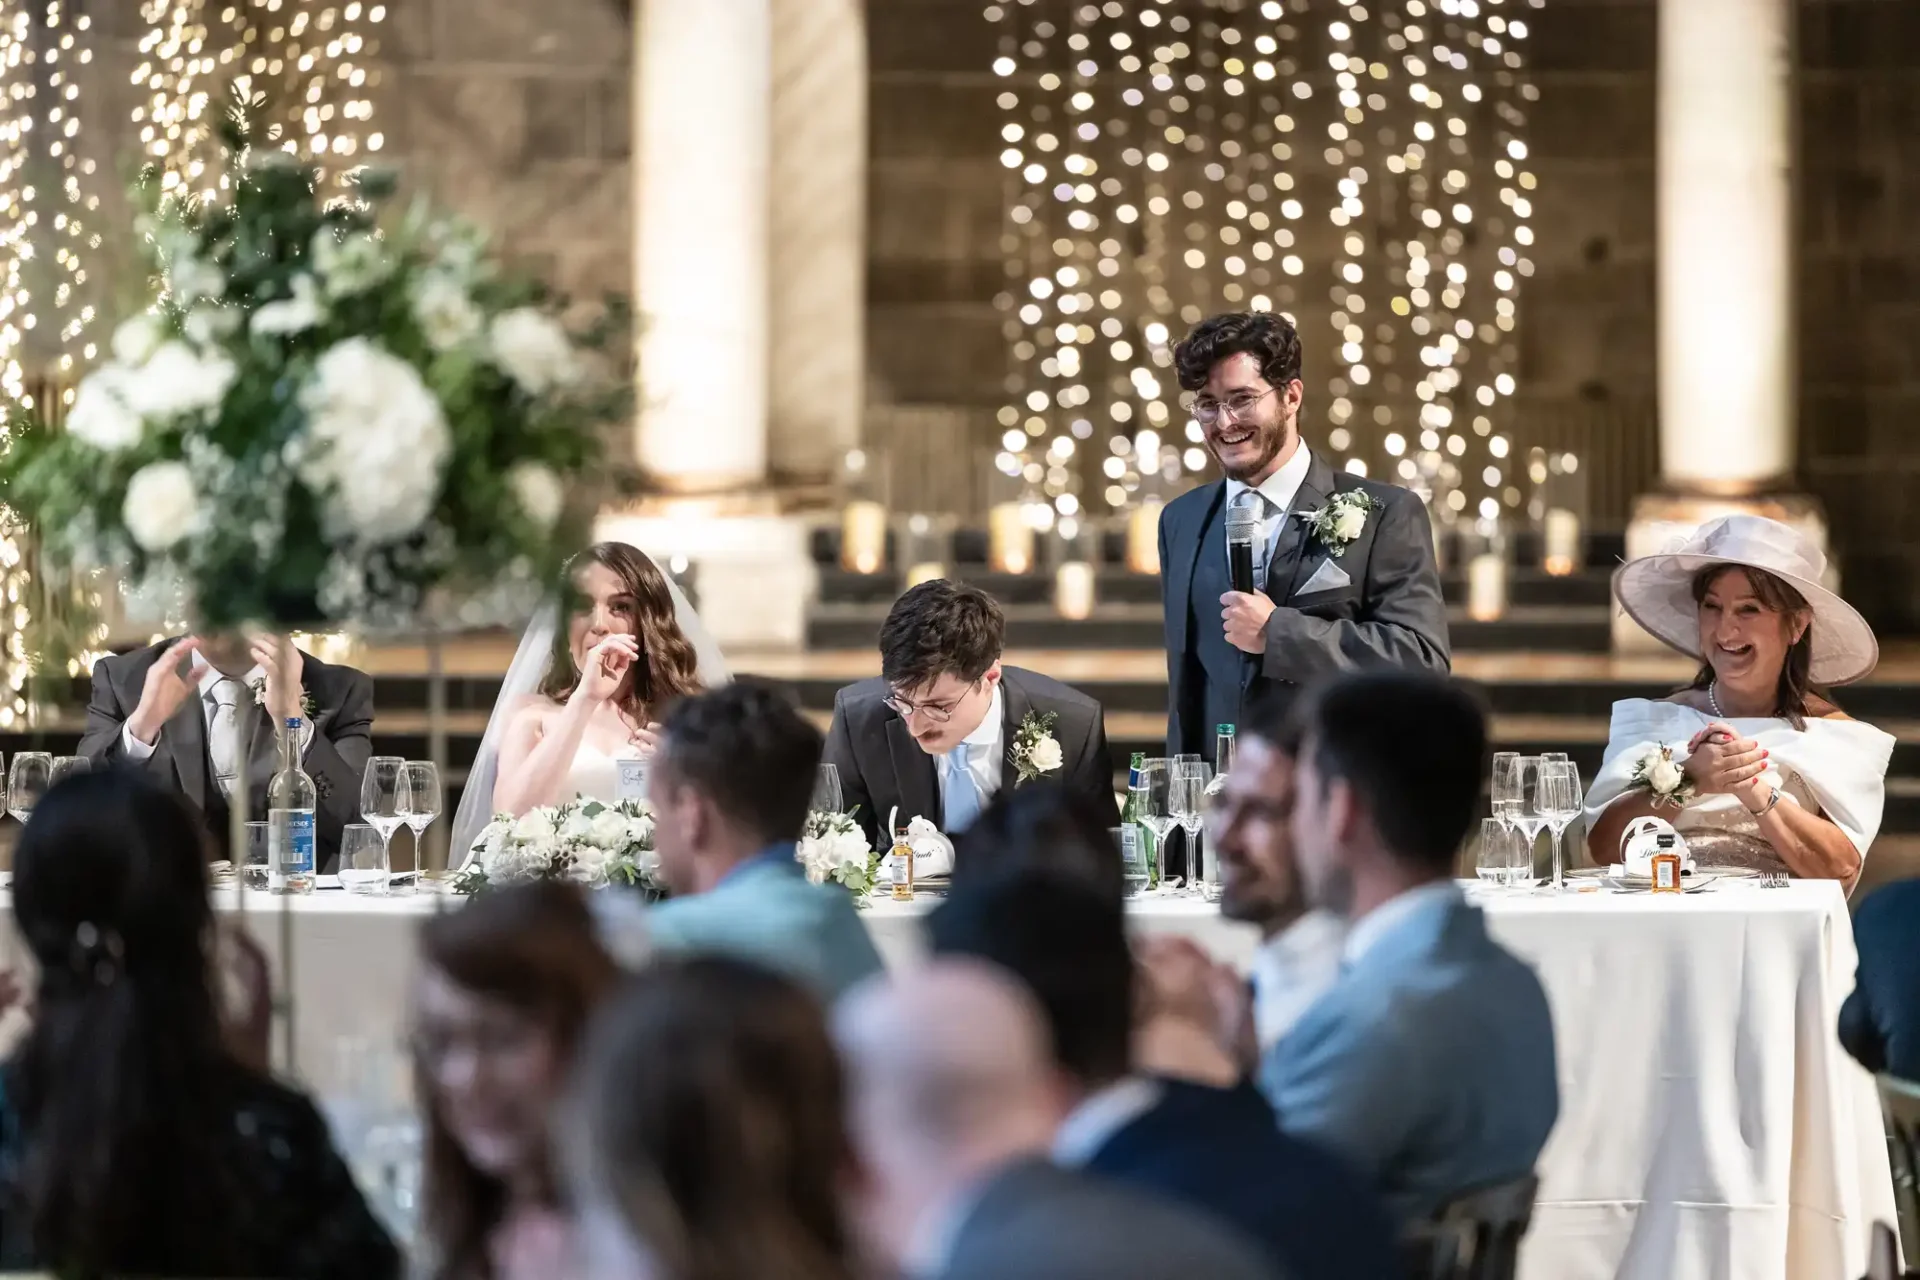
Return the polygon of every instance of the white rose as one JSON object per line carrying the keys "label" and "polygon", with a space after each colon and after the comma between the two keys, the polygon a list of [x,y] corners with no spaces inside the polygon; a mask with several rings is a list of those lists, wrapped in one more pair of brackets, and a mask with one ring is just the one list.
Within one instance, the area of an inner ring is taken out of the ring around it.
{"label": "white rose", "polygon": [[1348,505],[1338,516],[1334,524],[1334,531],[1337,537],[1344,541],[1351,541],[1359,537],[1364,530],[1367,513],[1363,508]]}
{"label": "white rose", "polygon": [[176,460],[150,463],[134,474],[129,483],[123,506],[122,519],[135,543],[148,552],[159,553],[167,551],[191,533],[199,518],[200,506],[191,475],[186,465]]}
{"label": "white rose", "polygon": [[355,337],[334,345],[320,358],[299,399],[309,418],[295,467],[302,481],[321,499],[328,534],[373,543],[395,541],[416,531],[431,514],[452,440],[441,406],[411,366],[367,339]]}
{"label": "white rose", "polygon": [[122,384],[128,405],[144,418],[162,420],[217,408],[238,373],[232,361],[218,354],[200,357],[184,342],[170,339],[156,348],[141,368],[132,371]]}
{"label": "white rose", "polygon": [[505,312],[494,318],[489,329],[489,347],[493,360],[528,394],[539,397],[551,390],[572,385],[579,377],[578,360],[570,341],[559,325],[535,308],[523,307]]}
{"label": "white rose", "polygon": [[338,299],[366,292],[385,280],[392,272],[394,264],[380,241],[365,232],[354,232],[341,236],[330,226],[324,226],[315,233],[311,248],[310,260],[312,271],[322,281],[327,298]]}
{"label": "white rose", "polygon": [[167,337],[166,331],[156,317],[144,314],[132,317],[120,324],[113,333],[110,344],[114,359],[129,367],[136,367],[144,363]]}
{"label": "white rose", "polygon": [[608,852],[590,845],[583,845],[574,848],[571,864],[568,869],[567,878],[588,888],[600,888],[608,882],[611,862]]}
{"label": "white rose", "polygon": [[1650,785],[1657,794],[1671,794],[1681,785],[1684,775],[1682,767],[1669,758],[1663,756],[1652,763],[1647,774]]}
{"label": "white rose", "polygon": [[796,848],[796,859],[803,867],[806,879],[813,884],[824,883],[832,869],[831,854],[824,839],[810,836],[801,839]]}
{"label": "white rose", "polygon": [[428,342],[435,350],[444,351],[471,341],[478,337],[484,328],[484,316],[457,279],[444,271],[430,271],[418,276],[411,297],[413,315]]}
{"label": "white rose", "polygon": [[312,275],[303,273],[293,277],[291,298],[263,304],[254,313],[251,323],[252,334],[264,336],[288,336],[303,332],[320,324],[326,315]]}
{"label": "white rose", "polygon": [[512,835],[515,841],[533,843],[550,843],[557,839],[558,833],[553,810],[535,807],[514,821]]}
{"label": "white rose", "polygon": [[124,387],[128,371],[119,364],[107,364],[85,378],[76,390],[75,400],[67,418],[66,429],[73,436],[105,452],[116,452],[131,446],[139,440],[143,429],[142,419],[126,403]]}
{"label": "white rose", "polygon": [[543,531],[552,528],[561,513],[564,502],[564,490],[560,481],[551,469],[539,463],[526,462],[514,466],[509,472],[508,480],[517,501],[524,512]]}
{"label": "white rose", "polygon": [[871,850],[864,835],[857,827],[831,835],[830,858],[835,867],[852,872],[864,872],[870,861]]}
{"label": "white rose", "polygon": [[1064,761],[1062,748],[1056,739],[1049,735],[1041,738],[1033,744],[1029,754],[1029,762],[1032,768],[1041,773],[1049,773],[1061,768]]}
{"label": "white rose", "polygon": [[630,845],[629,820],[613,809],[606,809],[590,820],[587,838],[594,845],[613,854],[623,853]]}

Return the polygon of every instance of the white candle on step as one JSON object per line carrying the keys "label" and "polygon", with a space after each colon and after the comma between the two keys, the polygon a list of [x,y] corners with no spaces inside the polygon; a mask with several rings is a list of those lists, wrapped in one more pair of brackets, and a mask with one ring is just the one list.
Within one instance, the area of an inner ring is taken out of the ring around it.
{"label": "white candle on step", "polygon": [[880,571],[885,559],[885,543],[887,528],[887,511],[880,502],[869,500],[857,500],[848,503],[844,509],[842,523],[841,564],[844,570],[869,575]]}
{"label": "white candle on step", "polygon": [[1091,616],[1095,603],[1096,579],[1094,565],[1085,561],[1068,561],[1060,564],[1056,571],[1055,602],[1057,612],[1065,619],[1083,620]]}
{"label": "white candle on step", "polygon": [[1016,502],[1006,502],[994,505],[989,512],[989,567],[996,572],[1023,574],[1033,567],[1034,531],[1021,504]]}
{"label": "white candle on step", "polygon": [[1507,571],[1504,557],[1495,553],[1483,553],[1472,557],[1467,568],[1468,590],[1467,612],[1472,619],[1478,621],[1494,621],[1503,616],[1507,606]]}
{"label": "white candle on step", "polygon": [[1129,514],[1127,527],[1126,564],[1132,572],[1157,576],[1160,571],[1158,551],[1158,527],[1163,503],[1157,499],[1146,499]]}
{"label": "white candle on step", "polygon": [[1575,512],[1562,508],[1551,508],[1545,513],[1543,569],[1552,576],[1568,576],[1575,572],[1580,560],[1580,519]]}

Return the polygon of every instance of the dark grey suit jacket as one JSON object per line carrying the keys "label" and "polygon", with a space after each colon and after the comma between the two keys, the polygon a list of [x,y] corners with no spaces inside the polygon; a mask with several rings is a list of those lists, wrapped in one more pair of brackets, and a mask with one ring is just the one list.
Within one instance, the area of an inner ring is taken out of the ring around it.
{"label": "dark grey suit jacket", "polygon": [[[903,828],[913,817],[924,816],[941,827],[943,815],[935,761],[915,741],[900,716],[884,704],[890,688],[878,676],[839,690],[822,760],[838,768],[845,806],[854,812],[871,842],[879,842],[881,829],[894,805],[899,807],[898,822]],[[1111,762],[1101,705],[1083,693],[1043,675],[1012,666],[1002,666],[1003,745],[1010,750],[1019,725],[1029,713],[1055,713],[1053,733],[1065,759],[1057,780],[1117,819]],[[1016,774],[1010,761],[1004,765],[1002,788],[1015,785]]]}
{"label": "dark grey suit jacket", "polygon": [[[1435,561],[1431,524],[1420,497],[1406,489],[1335,471],[1316,453],[1280,531],[1269,565],[1265,591],[1277,606],[1267,624],[1265,653],[1249,655],[1226,643],[1220,618],[1220,597],[1230,589],[1225,540],[1224,479],[1196,488],[1167,505],[1161,516],[1159,538],[1169,679],[1168,753],[1199,752],[1211,760],[1217,724],[1238,723],[1249,700],[1277,691],[1282,696],[1345,669],[1390,666],[1446,673],[1450,666],[1447,618]],[[1363,533],[1335,557],[1310,534],[1300,514],[1319,508],[1335,493],[1362,490],[1381,505],[1369,515]],[[1304,588],[1329,560],[1350,579],[1345,585],[1306,593]]]}
{"label": "dark grey suit jacket", "polygon": [[[227,847],[226,804],[212,778],[203,702],[190,695],[163,727],[152,754],[143,762],[131,762],[124,757],[122,729],[139,703],[145,677],[170,641],[99,660],[93,667],[88,721],[78,751],[98,764],[129,764],[179,791],[201,812],[218,847]],[[357,821],[361,781],[371,750],[373,682],[364,672],[303,656],[302,682],[315,707],[313,738],[301,763],[317,788],[316,869],[329,872],[336,862],[344,826]],[[266,710],[256,705],[247,773],[250,811],[264,820],[267,785],[277,767],[275,732]]]}
{"label": "dark grey suit jacket", "polygon": [[959,1226],[938,1280],[1275,1280],[1276,1274],[1258,1247],[1225,1225],[1174,1202],[1141,1193],[1119,1183],[1035,1160],[1020,1162],[993,1176]]}

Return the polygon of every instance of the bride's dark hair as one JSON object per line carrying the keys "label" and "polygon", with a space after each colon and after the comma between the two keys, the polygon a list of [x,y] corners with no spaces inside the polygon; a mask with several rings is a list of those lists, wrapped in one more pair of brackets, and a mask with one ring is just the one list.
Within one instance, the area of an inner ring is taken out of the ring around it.
{"label": "bride's dark hair", "polygon": [[[679,626],[672,597],[665,576],[647,555],[627,543],[601,542],[580,553],[568,566],[568,620],[578,606],[578,594],[572,583],[572,574],[594,562],[612,571],[634,602],[634,629],[640,652],[614,700],[636,723],[658,717],[664,707],[677,698],[702,691],[696,651]],[[540,692],[560,702],[569,697],[580,679],[571,654],[571,625],[556,627],[554,654]]]}

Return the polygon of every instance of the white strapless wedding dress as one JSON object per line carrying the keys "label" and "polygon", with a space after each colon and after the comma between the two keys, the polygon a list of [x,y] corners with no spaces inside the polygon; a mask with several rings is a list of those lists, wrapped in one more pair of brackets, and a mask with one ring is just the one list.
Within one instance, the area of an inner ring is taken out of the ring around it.
{"label": "white strapless wedding dress", "polygon": [[611,805],[619,800],[618,767],[620,761],[642,758],[638,748],[624,747],[611,754],[584,742],[577,750],[569,768],[567,782],[568,798],[583,797]]}

